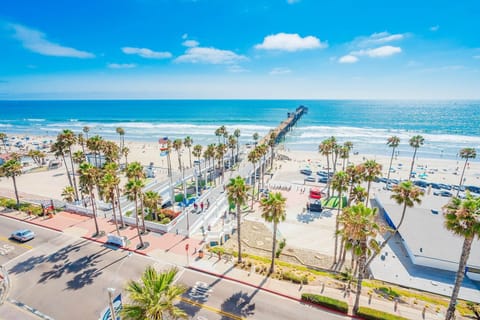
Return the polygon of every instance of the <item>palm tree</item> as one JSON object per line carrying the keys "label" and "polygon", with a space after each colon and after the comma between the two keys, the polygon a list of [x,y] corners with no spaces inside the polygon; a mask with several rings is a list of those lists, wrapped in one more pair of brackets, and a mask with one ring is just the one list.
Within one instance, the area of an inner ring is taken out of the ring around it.
{"label": "palm tree", "polygon": [[[119,167],[117,163],[113,162],[107,162],[103,168],[105,172],[115,177],[118,177],[118,171]],[[120,201],[120,188],[119,184],[115,186],[115,190],[116,198],[118,202],[118,208],[120,219],[121,229],[125,228],[121,206]]]}
{"label": "palm tree", "polygon": [[70,171],[69,171],[65,156],[66,152],[66,147],[63,142],[57,139],[57,141],[52,144],[51,147],[50,151],[53,152],[56,157],[61,157],[63,161],[67,175],[68,180],[71,187],[74,188],[71,175],[70,176]]}
{"label": "palm tree", "polygon": [[[139,162],[131,162],[126,169],[126,176],[128,179],[132,179],[136,181],[137,181],[141,180],[144,185],[144,180],[146,177],[143,167]],[[142,192],[139,193],[141,208],[141,216],[143,232],[144,234],[146,231],[146,229],[144,215],[144,211],[142,197]]]}
{"label": "palm tree", "polygon": [[237,142],[236,138],[232,135],[231,134],[228,138],[228,147],[231,151],[230,167],[233,167],[234,161],[234,152],[236,148],[237,144]]}
{"label": "palm tree", "polygon": [[77,137],[77,141],[80,145],[82,149],[83,154],[87,153],[85,151],[85,139],[82,133],[78,133]]}
{"label": "palm tree", "polygon": [[462,173],[460,180],[459,187],[457,191],[457,197],[460,191],[460,187],[461,187],[463,183],[463,179],[466,167],[469,160],[469,159],[473,159],[476,158],[476,150],[473,148],[464,148],[460,150],[459,154],[462,159],[465,159],[465,163],[463,168]]}
{"label": "palm tree", "polygon": [[[208,183],[207,174],[210,171],[206,168],[210,166],[210,160],[214,158],[215,150],[215,145],[213,144],[209,144],[203,154],[203,156],[205,160],[205,173],[206,179],[205,179]],[[210,182],[212,179],[212,175],[213,171],[212,169],[210,172]],[[212,168],[213,170],[214,166],[212,166]]]}
{"label": "palm tree", "polygon": [[248,161],[252,163],[253,167],[253,177],[252,190],[252,194],[251,209],[253,209],[254,198],[255,198],[254,194],[256,177],[256,163],[257,163],[259,159],[259,155],[257,147],[248,154]]}
{"label": "palm tree", "polygon": [[100,157],[100,152],[102,147],[103,139],[99,135],[95,135],[95,136],[88,138],[86,144],[89,150],[93,153],[94,157],[94,163],[96,167],[100,167],[100,165],[98,161]]}
{"label": "palm tree", "polygon": [[343,192],[348,191],[348,184],[349,178],[346,172],[342,171],[338,171],[340,172],[336,172],[332,178],[332,189],[337,191],[338,193],[337,215],[336,218],[335,240],[334,255],[334,265],[337,261],[338,236],[339,222],[339,215],[342,210],[343,202]]}
{"label": "palm tree", "polygon": [[189,157],[190,167],[192,167],[192,162],[191,157],[192,153],[191,148],[193,144],[193,139],[189,136],[188,136],[184,139],[183,143],[185,147],[189,150]]}
{"label": "palm tree", "polygon": [[349,162],[350,151],[353,149],[353,142],[349,141],[345,141],[343,146],[348,150],[347,155],[348,153],[347,160],[347,166]]}
{"label": "palm tree", "polygon": [[[411,181],[404,181],[399,184],[394,186],[392,190],[391,198],[399,205],[403,205],[403,209],[401,217],[393,232],[389,235],[381,245],[380,250],[384,248],[387,244],[396,234],[403,223],[406,213],[407,207],[412,208],[415,204],[421,204],[421,196],[423,196],[423,191],[419,188],[414,185]],[[366,264],[367,269],[371,262],[375,259],[376,255],[373,255]]]}
{"label": "palm tree", "polygon": [[339,149],[339,156],[341,160],[342,158],[342,170],[345,170],[346,162],[349,157],[349,149],[345,146],[340,146]]}
{"label": "palm tree", "polygon": [[94,189],[97,184],[99,174],[98,172],[98,168],[87,162],[82,162],[79,167],[79,174],[80,176],[79,181],[81,190],[82,190],[90,196],[91,203],[96,232],[93,237],[100,235],[96,212],[96,207],[95,200]]}
{"label": "palm tree", "polygon": [[[352,165],[348,165],[345,171],[347,174],[349,178],[350,188],[348,193],[348,197],[347,206],[350,206],[351,202],[354,200],[355,196],[354,189],[357,187],[361,187],[360,184],[363,181],[364,177],[364,173],[365,173],[363,165],[356,165],[350,164]],[[364,202],[365,197],[362,197],[362,198]]]}
{"label": "palm tree", "polygon": [[2,141],[4,148],[5,152],[7,152],[7,148],[6,144],[7,138],[7,134],[2,132],[0,132],[0,141]]}
{"label": "palm tree", "polygon": [[273,222],[273,234],[272,255],[272,259],[269,273],[274,273],[274,263],[276,251],[276,240],[278,223],[286,220],[286,198],[284,198],[280,192],[274,193],[269,193],[268,197],[262,198],[260,205],[262,212],[262,216],[266,222]]}
{"label": "palm tree", "polygon": [[86,136],[86,140],[87,140],[89,139],[88,134],[90,130],[90,127],[88,126],[84,126],[82,130],[85,134]]}
{"label": "palm tree", "polygon": [[119,162],[120,158],[120,149],[116,143],[112,141],[105,141],[102,145],[102,150],[105,156],[105,161],[108,162]]}
{"label": "palm tree", "polygon": [[363,164],[364,170],[365,168],[364,180],[367,181],[367,196],[365,204],[367,206],[369,206],[369,202],[371,183],[380,175],[381,175],[382,166],[379,164],[374,160],[368,160]]}
{"label": "palm tree", "polygon": [[327,139],[325,140],[323,140],[319,146],[319,153],[324,156],[326,157],[327,163],[327,187],[328,185],[327,193],[329,197],[330,195],[330,182],[329,184],[330,178],[330,169],[329,156],[332,152],[332,146],[329,140]]}
{"label": "palm tree", "polygon": [[218,128],[215,130],[215,134],[218,138],[218,142],[220,145],[220,137],[223,137],[226,131],[226,128],[223,124],[222,126]]}
{"label": "palm tree", "polygon": [[223,159],[227,150],[227,146],[224,144],[220,144],[216,146],[215,153],[215,158],[217,159],[219,167],[221,171],[221,175],[222,181],[223,183],[224,175],[224,168],[225,168]]}
{"label": "palm tree", "polygon": [[260,166],[259,165],[261,180],[261,186],[259,180],[259,185],[258,187],[259,191],[257,194],[257,200],[258,198],[260,193],[260,189],[263,188],[264,188],[264,183],[265,169],[266,161],[265,157],[268,151],[268,149],[267,145],[263,144],[256,146],[256,149],[258,149],[259,160],[262,159]]}
{"label": "palm tree", "polygon": [[27,155],[30,157],[31,157],[35,164],[39,165],[37,166],[42,166],[42,163],[44,163],[44,159],[45,159],[46,155],[45,153],[39,150],[36,150],[32,149],[28,151]]}
{"label": "palm tree", "polygon": [[456,276],[455,285],[453,289],[448,309],[447,310],[445,319],[449,320],[454,318],[455,308],[460,288],[463,280],[468,259],[470,254],[472,243],[475,237],[480,238],[480,198],[471,196],[471,194],[467,191],[466,197],[463,201],[457,197],[453,197],[449,203],[443,208],[444,212],[445,220],[444,224],[446,229],[450,231],[455,235],[463,237],[463,241],[462,252],[460,258],[458,270]]}
{"label": "palm tree", "polygon": [[248,191],[249,187],[245,183],[244,179],[239,176],[238,175],[235,179],[231,179],[227,187],[227,194],[229,203],[234,203],[236,207],[237,229],[238,258],[238,263],[242,263],[241,244],[241,206],[245,205],[248,197]]}
{"label": "palm tree", "polygon": [[110,171],[106,171],[100,181],[100,185],[104,193],[105,200],[110,202],[112,206],[113,217],[116,229],[117,235],[120,236],[119,228],[116,216],[116,210],[115,210],[117,201],[116,195],[116,191],[120,183],[119,177],[114,173],[108,172]]}
{"label": "palm tree", "polygon": [[389,179],[391,171],[393,159],[395,152],[396,148],[398,147],[400,142],[400,138],[397,136],[392,136],[387,139],[387,145],[392,148],[392,150],[390,162],[387,176],[387,180],[386,184],[388,184],[390,180]]}
{"label": "palm tree", "polygon": [[158,209],[158,205],[162,203],[162,199],[159,193],[154,191],[148,191],[143,194],[143,201],[144,205],[149,211],[155,221],[159,220],[158,219],[157,213]]}
{"label": "palm tree", "polygon": [[0,176],[4,176],[8,178],[12,178],[16,200],[16,202],[17,208],[20,204],[20,203],[18,191],[17,187],[16,178],[22,174],[22,166],[19,160],[14,158],[7,161],[0,166]]}
{"label": "palm tree", "polygon": [[85,161],[86,161],[85,153],[83,151],[79,150],[79,151],[74,152],[72,156],[73,158],[74,163],[79,164]]}
{"label": "palm tree", "polygon": [[130,303],[124,304],[120,313],[122,318],[126,320],[155,320],[178,319],[187,319],[188,315],[181,309],[175,305],[176,300],[187,290],[184,286],[175,284],[175,280],[178,272],[178,270],[174,268],[161,272],[157,272],[152,266],[148,266],[144,272],[139,282],[131,280],[127,285],[126,290],[129,296]]}
{"label": "palm tree", "polygon": [[413,148],[414,148],[414,153],[412,159],[411,167],[409,175],[408,180],[411,180],[412,172],[413,172],[415,159],[418,148],[424,144],[424,138],[420,135],[415,135],[417,136],[413,136],[409,141],[410,146]]}
{"label": "palm tree", "polygon": [[64,201],[71,202],[75,201],[75,193],[74,188],[70,186],[67,186],[62,190],[62,194],[61,195]]}
{"label": "palm tree", "polygon": [[257,143],[257,142],[259,138],[259,134],[256,132],[252,135],[252,137],[254,141],[254,144],[256,147]]}
{"label": "palm tree", "polygon": [[240,161],[239,160],[239,139],[241,135],[240,128],[239,130],[238,128],[234,130],[234,134],[233,134],[236,139],[237,143],[236,152],[236,162]]}
{"label": "palm tree", "polygon": [[360,204],[345,208],[344,213],[341,217],[341,222],[343,226],[342,232],[346,237],[350,239],[351,247],[357,259],[357,283],[355,303],[352,311],[356,314],[358,312],[360,297],[362,289],[362,283],[365,272],[365,263],[367,258],[374,252],[378,252],[378,244],[375,239],[380,228],[376,223],[376,208],[369,208],[360,203]]}
{"label": "palm tree", "polygon": [[179,170],[181,171],[183,166],[182,167],[181,155],[181,151],[183,143],[181,139],[175,139],[173,142],[172,146],[175,150],[177,153],[179,166]]}
{"label": "palm tree", "polygon": [[[70,130],[66,129],[62,131],[62,132],[57,138],[57,140],[63,141],[62,142],[67,149],[69,154],[71,165],[72,170],[70,171],[73,173],[75,172],[74,163],[72,153],[72,146],[76,144],[77,140],[77,136]],[[72,178],[73,184],[75,191],[76,200],[78,200],[79,199],[78,194],[78,190],[77,188],[75,174],[72,174]]]}
{"label": "palm tree", "polygon": [[124,146],[124,140],[125,130],[121,127],[117,127],[116,129],[116,133],[120,134],[119,135],[119,149],[121,150]]}
{"label": "palm tree", "polygon": [[270,170],[274,169],[273,168],[274,153],[274,149],[276,144],[276,140],[277,136],[275,132],[273,131],[271,131],[269,136],[268,145],[270,148]]}
{"label": "palm tree", "polygon": [[[138,213],[138,201],[140,197],[141,199],[142,190],[144,186],[144,184],[143,180],[131,179],[130,178],[125,186],[125,193],[130,201],[134,201],[135,209],[134,213],[136,222],[137,234],[139,238],[140,242],[139,248],[143,248],[144,247],[144,243],[141,234],[139,226]],[[143,211],[142,214],[143,216]]]}

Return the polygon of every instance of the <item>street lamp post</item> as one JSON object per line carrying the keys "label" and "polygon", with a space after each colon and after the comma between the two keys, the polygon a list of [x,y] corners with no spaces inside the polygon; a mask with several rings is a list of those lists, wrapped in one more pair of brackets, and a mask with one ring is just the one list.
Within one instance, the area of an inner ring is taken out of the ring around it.
{"label": "street lamp post", "polygon": [[109,303],[111,319],[114,320],[118,319],[117,318],[116,316],[114,307],[113,302],[113,296],[112,296],[115,291],[115,289],[113,288],[107,288]]}

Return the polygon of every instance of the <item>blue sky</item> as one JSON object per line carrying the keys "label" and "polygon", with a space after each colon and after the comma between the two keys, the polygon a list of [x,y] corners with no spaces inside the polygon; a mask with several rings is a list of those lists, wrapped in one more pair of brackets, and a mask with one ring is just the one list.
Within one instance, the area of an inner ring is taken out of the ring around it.
{"label": "blue sky", "polygon": [[169,99],[225,98],[256,99],[450,99],[480,99],[480,3],[476,1],[435,1],[285,0],[270,1],[254,0],[78,0],[2,0],[0,15],[0,99]]}

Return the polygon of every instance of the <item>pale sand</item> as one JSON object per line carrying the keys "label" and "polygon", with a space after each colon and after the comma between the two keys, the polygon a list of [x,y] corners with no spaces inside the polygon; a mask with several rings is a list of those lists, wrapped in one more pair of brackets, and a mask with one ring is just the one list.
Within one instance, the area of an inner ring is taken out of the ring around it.
{"label": "pale sand", "polygon": [[[24,174],[17,178],[18,187],[20,191],[28,194],[61,200],[61,193],[63,188],[69,184],[64,167],[62,167],[54,170]],[[278,161],[276,166],[282,165],[275,175],[279,181],[290,182],[294,180],[299,181],[302,177],[298,171],[308,165],[315,172],[326,166],[326,159],[317,152],[279,150],[278,152],[289,157],[292,161]],[[419,174],[424,172],[428,174],[427,181],[450,184],[458,184],[464,163],[463,159],[456,160],[433,159],[426,159],[421,157],[421,149],[419,149],[419,156],[415,163],[415,171]],[[166,157],[160,157],[159,145],[151,142],[126,142],[126,146],[131,150],[128,156],[128,162],[138,161],[145,165],[152,163],[156,168],[156,179],[160,181],[166,178]],[[411,157],[400,157],[394,160],[392,166],[396,171],[389,176],[396,179],[407,179],[411,163]],[[377,160],[383,167],[383,176],[387,176],[388,167],[390,158],[387,154],[391,151],[386,148],[385,155],[352,155],[349,161],[358,164],[369,159]],[[480,166],[477,160],[473,160],[466,171],[464,185],[480,185]],[[13,190],[13,185],[10,179],[0,178],[0,190]],[[30,137],[30,141],[26,142],[28,148],[33,148],[32,141],[55,140],[55,137]],[[186,168],[190,166],[188,149],[183,149],[182,161]],[[171,156],[173,169],[178,170],[177,152],[173,151]],[[338,171],[342,168],[342,164],[340,160],[337,166]],[[49,154],[47,159],[54,159],[53,155]],[[11,151],[18,151],[13,146]],[[312,186],[317,183],[307,183]],[[425,168],[420,170],[419,166]],[[1,152],[5,152],[2,147]]]}

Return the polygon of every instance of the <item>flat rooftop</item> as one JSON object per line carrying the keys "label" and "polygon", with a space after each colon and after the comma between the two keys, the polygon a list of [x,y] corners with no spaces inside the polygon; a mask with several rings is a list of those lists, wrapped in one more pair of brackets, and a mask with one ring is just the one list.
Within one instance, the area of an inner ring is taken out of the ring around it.
{"label": "flat rooftop", "polygon": [[[444,217],[442,211],[442,207],[448,202],[450,198],[431,195],[425,195],[422,199],[422,203],[412,208],[407,208],[406,216],[399,232],[413,254],[433,259],[453,262],[458,263],[460,258],[463,242],[463,238],[455,235],[449,231],[444,226]],[[394,223],[397,224],[400,219],[403,207],[397,204],[390,198],[391,192],[383,191],[377,193],[377,197]],[[480,241],[475,239],[472,246],[467,266],[480,268]],[[437,211],[439,214],[433,214],[432,209]]]}

